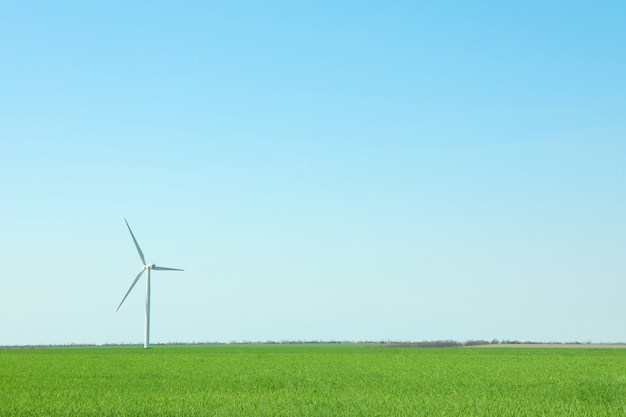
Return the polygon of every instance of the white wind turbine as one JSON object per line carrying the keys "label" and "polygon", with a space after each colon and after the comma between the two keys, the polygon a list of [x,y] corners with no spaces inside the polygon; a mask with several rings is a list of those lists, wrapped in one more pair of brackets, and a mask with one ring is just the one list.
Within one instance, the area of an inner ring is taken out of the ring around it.
{"label": "white wind turbine", "polygon": [[145,328],[144,349],[149,347],[150,317],[150,270],[184,271],[182,269],[178,269],[158,266],[154,264],[147,264],[145,260],[144,255],[126,219],[124,219],[135,245],[139,255],[143,264],[143,268],[138,274],[124,297],[120,303],[116,311],[118,311],[121,306],[140,278],[145,271],[147,279],[146,281],[145,316]]}

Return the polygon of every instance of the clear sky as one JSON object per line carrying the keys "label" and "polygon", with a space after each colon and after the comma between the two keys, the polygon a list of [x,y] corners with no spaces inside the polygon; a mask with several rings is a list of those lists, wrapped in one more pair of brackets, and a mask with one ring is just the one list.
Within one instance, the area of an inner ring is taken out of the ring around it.
{"label": "clear sky", "polygon": [[143,341],[143,280],[118,312],[114,311],[142,266],[124,222],[126,216],[149,262],[187,270],[152,274],[152,342],[194,342],[203,341],[510,339],[544,341],[626,342],[626,76],[626,3],[621,1],[433,2],[293,2],[25,1],[0,4],[0,344],[137,343]]}

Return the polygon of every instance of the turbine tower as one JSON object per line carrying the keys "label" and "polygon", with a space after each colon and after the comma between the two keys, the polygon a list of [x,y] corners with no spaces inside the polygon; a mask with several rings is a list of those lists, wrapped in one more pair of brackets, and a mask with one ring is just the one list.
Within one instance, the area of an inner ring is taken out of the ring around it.
{"label": "turbine tower", "polygon": [[146,263],[144,255],[128,223],[126,219],[124,219],[140,257],[143,267],[141,271],[137,275],[126,294],[120,303],[116,311],[118,311],[121,306],[138,281],[142,275],[146,272],[146,283],[145,306],[145,327],[144,348],[149,348],[150,324],[150,288],[151,270],[180,271],[184,270],[180,269],[164,267]]}

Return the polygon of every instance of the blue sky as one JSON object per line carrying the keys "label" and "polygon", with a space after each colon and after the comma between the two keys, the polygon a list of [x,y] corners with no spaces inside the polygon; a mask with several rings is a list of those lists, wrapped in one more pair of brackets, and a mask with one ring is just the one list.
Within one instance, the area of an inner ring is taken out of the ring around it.
{"label": "blue sky", "polygon": [[64,343],[135,343],[143,339],[143,285],[136,287],[118,313],[114,311],[141,265],[123,220],[126,216],[149,261],[187,270],[181,273],[153,273],[152,341],[178,341],[514,339],[552,341],[626,341],[622,301],[626,288],[626,196],[626,121],[626,34],[623,2],[426,3],[412,2],[132,2],[15,2],[0,6],[0,199],[0,277],[0,345]]}

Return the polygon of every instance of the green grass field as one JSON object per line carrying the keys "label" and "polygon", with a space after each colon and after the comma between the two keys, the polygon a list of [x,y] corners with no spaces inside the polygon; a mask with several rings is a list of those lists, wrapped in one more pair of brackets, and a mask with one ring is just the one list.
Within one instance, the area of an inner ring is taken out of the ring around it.
{"label": "green grass field", "polygon": [[0,350],[0,416],[499,416],[626,416],[626,349],[498,348],[382,348],[352,344],[312,345],[292,345],[157,346],[148,350],[136,347],[18,348]]}

